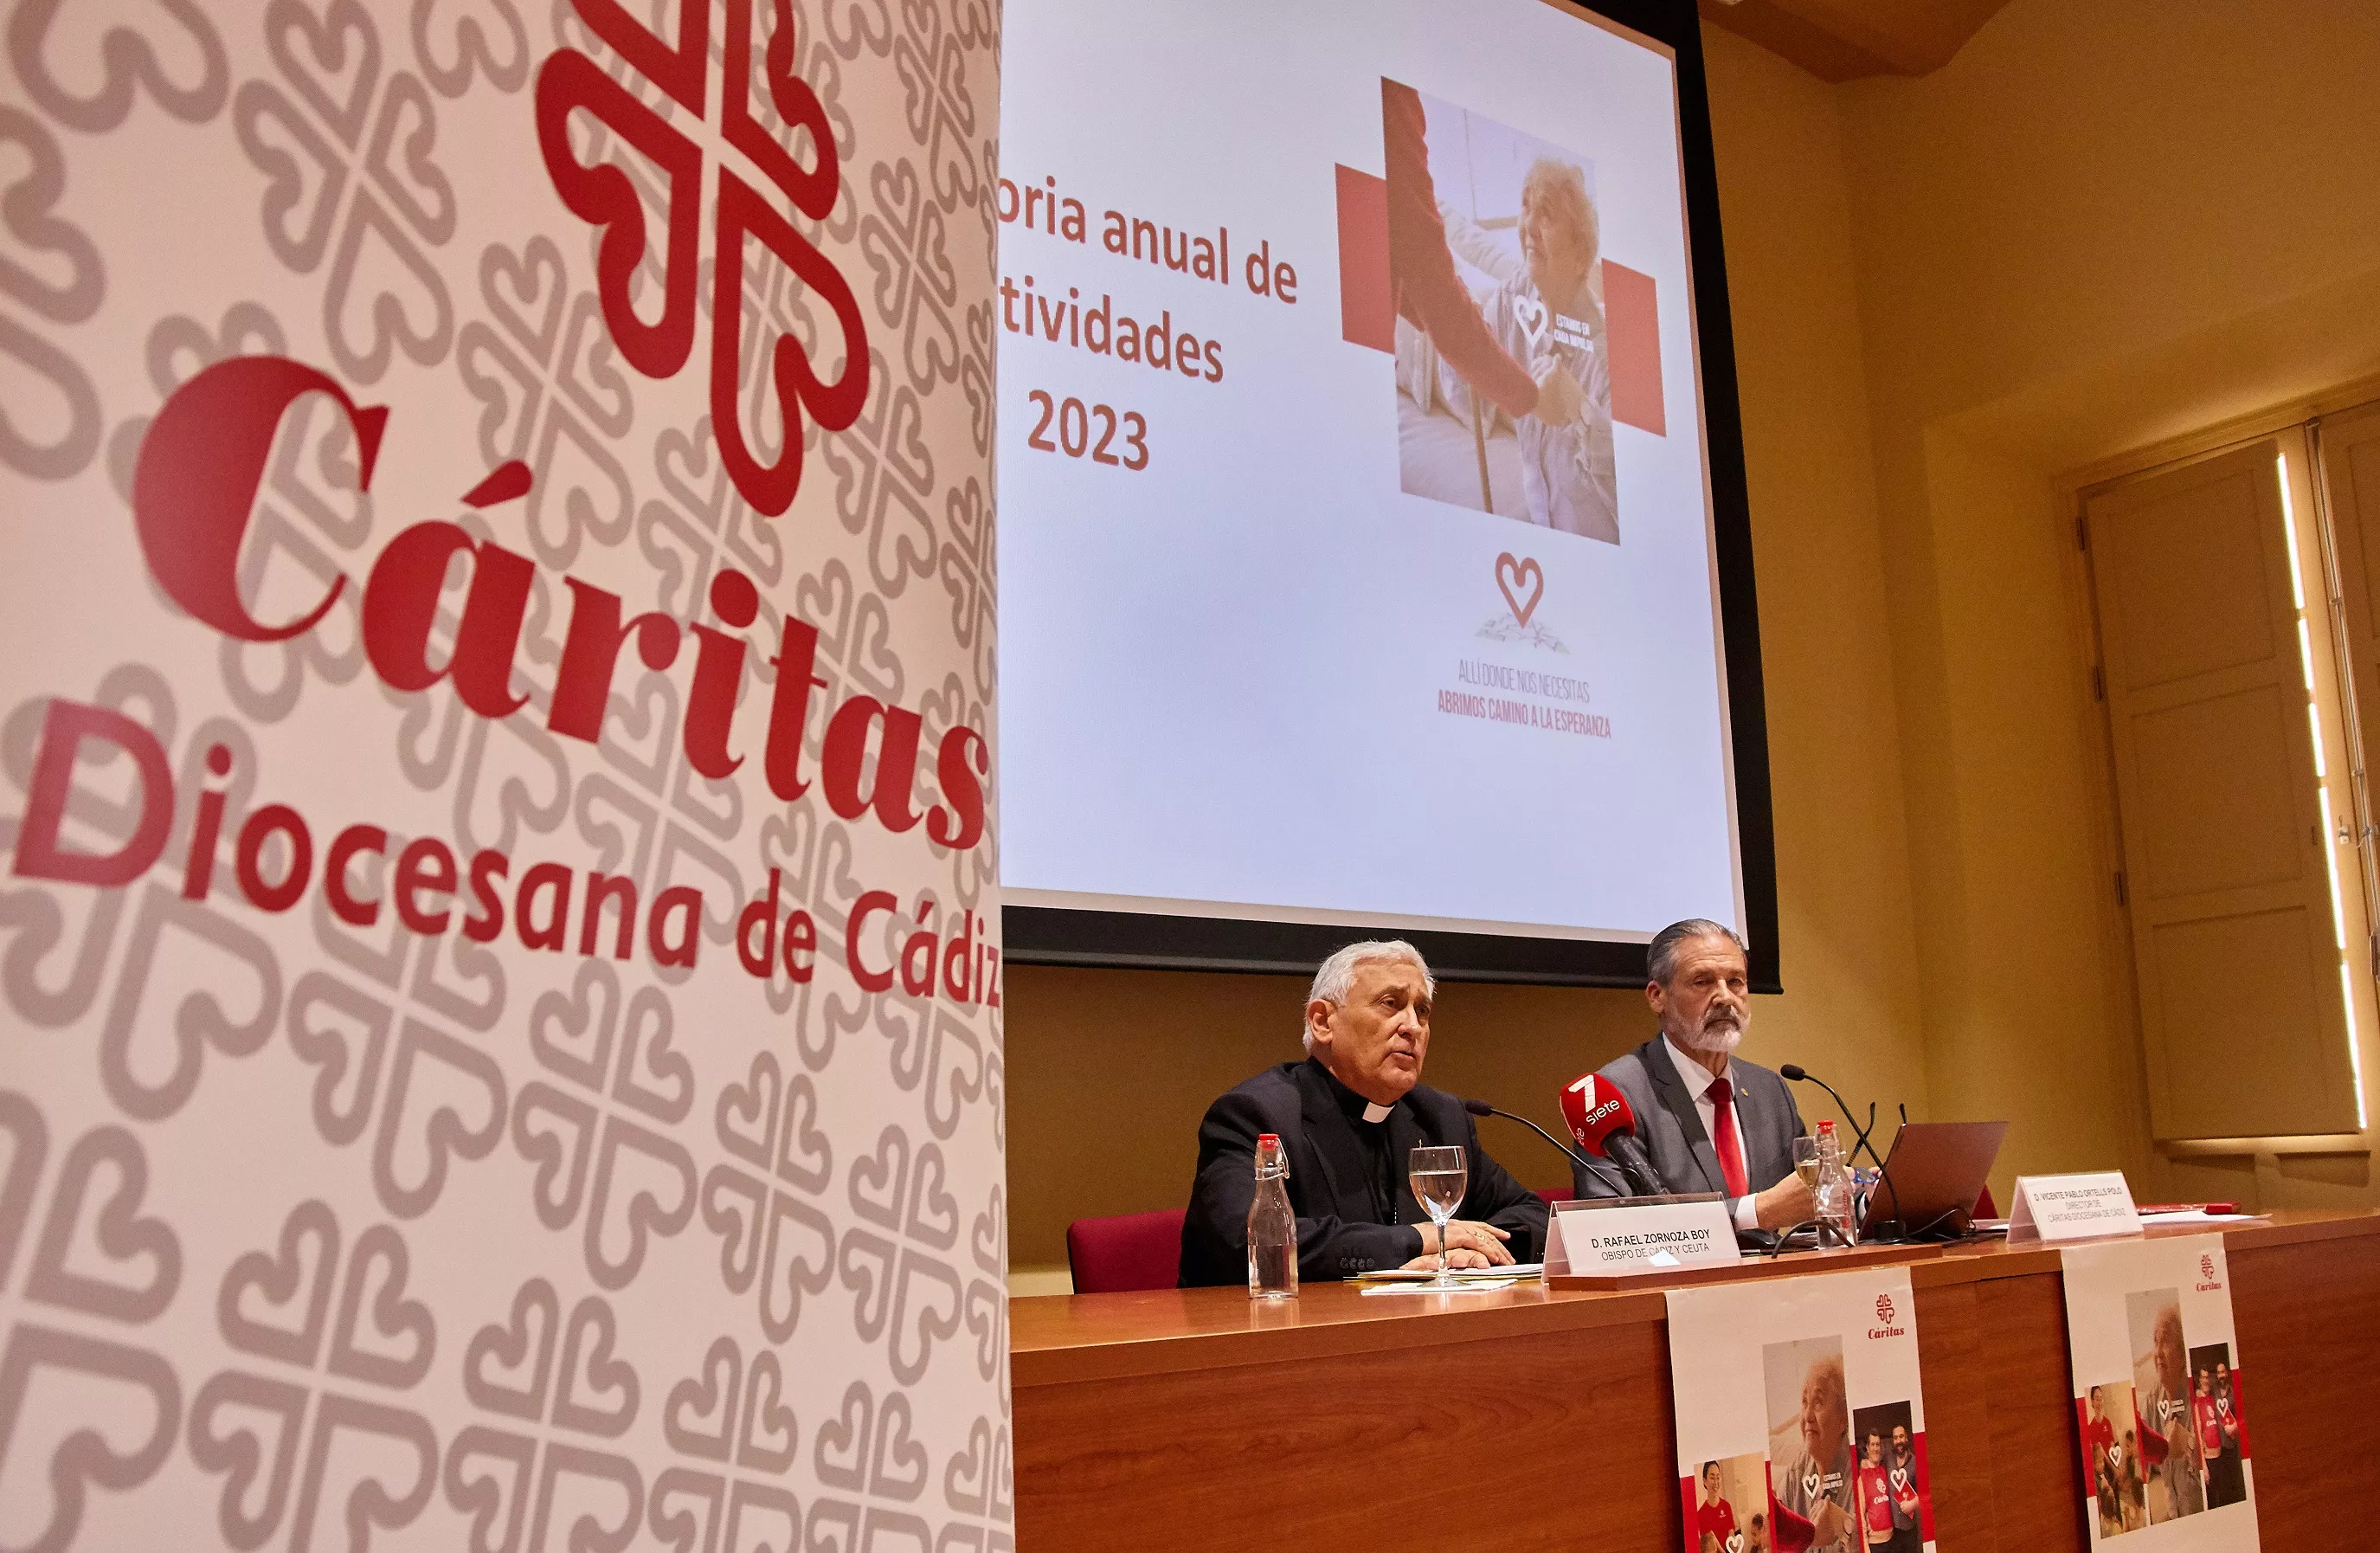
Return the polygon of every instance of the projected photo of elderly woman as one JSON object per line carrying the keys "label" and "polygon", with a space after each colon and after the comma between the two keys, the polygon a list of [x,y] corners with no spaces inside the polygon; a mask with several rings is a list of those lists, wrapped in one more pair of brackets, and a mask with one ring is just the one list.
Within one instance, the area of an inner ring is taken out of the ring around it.
{"label": "projected photo of elderly woman", "polygon": [[[1401,483],[1405,492],[1614,544],[1620,543],[1607,345],[1600,273],[1600,220],[1592,191],[1592,163],[1469,110],[1385,82],[1392,129],[1413,139],[1411,119],[1425,116],[1426,153],[1390,159],[1390,199],[1437,209],[1426,244],[1414,233],[1408,268],[1427,256],[1435,265],[1428,276],[1391,272],[1408,300],[1424,299],[1422,280],[1438,279],[1443,320],[1410,305],[1397,324]],[[1486,333],[1474,349],[1458,324],[1475,308],[1470,334]]]}
{"label": "projected photo of elderly woman", "polygon": [[1523,178],[1518,232],[1525,267],[1501,283],[1483,302],[1483,313],[1504,347],[1539,373],[1553,365],[1579,383],[1582,403],[1576,418],[1550,422],[1540,411],[1521,418],[1516,428],[1524,501],[1531,522],[1618,544],[1609,376],[1605,354],[1602,308],[1588,285],[1599,256],[1599,223],[1580,167],[1566,161],[1542,156],[1533,161]]}

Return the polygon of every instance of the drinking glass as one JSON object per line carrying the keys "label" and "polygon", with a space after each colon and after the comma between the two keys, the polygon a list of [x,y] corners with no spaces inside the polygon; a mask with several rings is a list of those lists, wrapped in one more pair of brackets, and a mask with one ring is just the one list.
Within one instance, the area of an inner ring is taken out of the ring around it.
{"label": "drinking glass", "polygon": [[1815,1136],[1803,1135],[1793,1138],[1791,1147],[1794,1168],[1803,1184],[1815,1190],[1816,1185],[1819,1168],[1818,1141]]}
{"label": "drinking glass", "polygon": [[1463,1147],[1416,1145],[1409,1155],[1410,1187],[1416,1200],[1428,1211],[1439,1233],[1439,1266],[1436,1282],[1438,1287],[1452,1287],[1446,1229],[1465,1194],[1467,1183],[1467,1156]]}

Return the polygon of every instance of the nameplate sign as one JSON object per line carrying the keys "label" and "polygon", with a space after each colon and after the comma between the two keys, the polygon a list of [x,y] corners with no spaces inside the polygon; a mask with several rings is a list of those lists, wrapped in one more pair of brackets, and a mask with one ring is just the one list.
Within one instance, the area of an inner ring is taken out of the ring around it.
{"label": "nameplate sign", "polygon": [[1606,1275],[1732,1265],[1742,1259],[1724,1199],[1709,1197],[1698,1201],[1627,1203],[1592,1209],[1563,1204],[1556,1215],[1547,1258],[1547,1274]]}
{"label": "nameplate sign", "polygon": [[2121,1171],[2046,1176],[2019,1176],[2009,1229],[2009,1241],[2060,1241],[2104,1236],[2140,1233],[2143,1226]]}

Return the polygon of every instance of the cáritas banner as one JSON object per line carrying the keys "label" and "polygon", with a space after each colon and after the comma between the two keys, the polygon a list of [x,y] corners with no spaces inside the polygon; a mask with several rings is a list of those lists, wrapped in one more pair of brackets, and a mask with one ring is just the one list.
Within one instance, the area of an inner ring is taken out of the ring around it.
{"label": "c\u00e1ritas banner", "polygon": [[15,0],[0,47],[0,487],[8,532],[0,610],[0,1546],[305,1547],[983,1549],[1011,1546],[990,486],[997,12],[986,0],[290,0],[103,7]]}

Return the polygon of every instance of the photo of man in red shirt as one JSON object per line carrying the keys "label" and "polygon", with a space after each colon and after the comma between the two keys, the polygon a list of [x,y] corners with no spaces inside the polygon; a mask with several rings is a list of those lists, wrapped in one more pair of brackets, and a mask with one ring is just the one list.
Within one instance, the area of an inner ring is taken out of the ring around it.
{"label": "photo of man in red shirt", "polygon": [[1844,1547],[1855,1553],[1923,1553],[1926,1544],[1926,1489],[1922,1435],[1913,1425],[1912,1402],[1897,1401],[1861,1408],[1853,1414],[1850,1505]]}
{"label": "photo of man in red shirt", "polygon": [[2220,1419],[2214,1397],[2212,1369],[2203,1365],[2196,1370],[2192,1400],[2192,1421],[2198,1432],[2201,1449],[2204,1458],[2211,1461],[2222,1449],[2223,1440]]}
{"label": "photo of man in red shirt", "polygon": [[2228,1343],[2215,1343],[2192,1349],[2190,1357],[2197,1386],[2192,1405],[2205,1472],[2207,1505],[2210,1509],[2244,1502],[2248,1497],[2244,1465],[2247,1449]]}
{"label": "photo of man in red shirt", "polygon": [[1884,1460],[1884,1446],[1881,1432],[1872,1429],[1865,1434],[1862,1459],[1856,1474],[1855,1500],[1864,1540],[1868,1548],[1888,1548],[1894,1541],[1893,1498]]}

